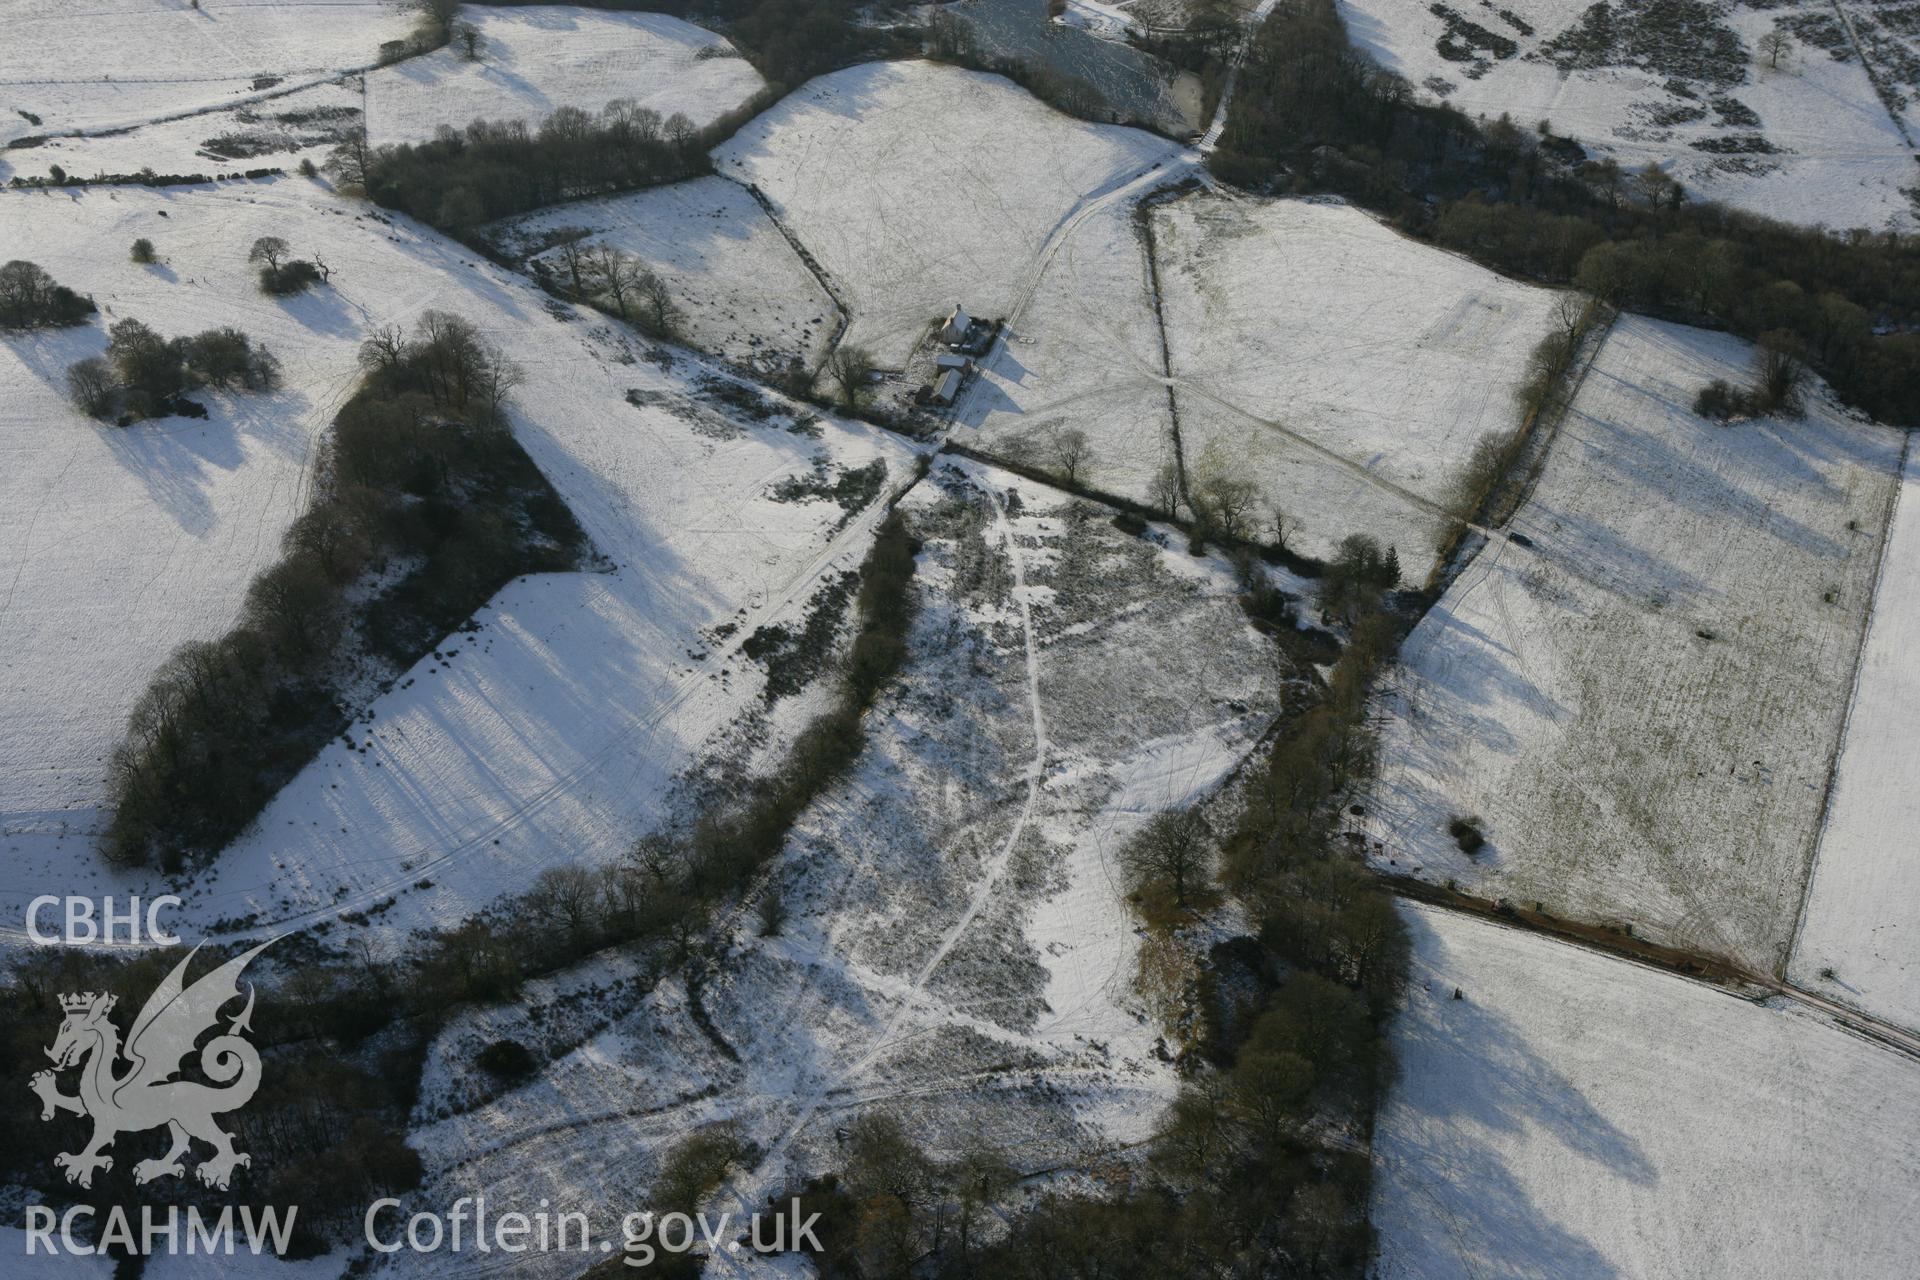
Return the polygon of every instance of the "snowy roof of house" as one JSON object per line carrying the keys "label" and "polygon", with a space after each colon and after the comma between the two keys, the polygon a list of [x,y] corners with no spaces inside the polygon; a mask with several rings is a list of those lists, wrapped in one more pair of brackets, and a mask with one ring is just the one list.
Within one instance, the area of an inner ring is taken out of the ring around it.
{"label": "snowy roof of house", "polygon": [[964,369],[969,362],[969,358],[963,354],[955,353],[941,353],[936,356],[936,367],[943,369]]}
{"label": "snowy roof of house", "polygon": [[957,391],[960,380],[960,372],[956,369],[948,369],[938,380],[935,386],[933,394],[935,398],[944,401],[950,401]]}

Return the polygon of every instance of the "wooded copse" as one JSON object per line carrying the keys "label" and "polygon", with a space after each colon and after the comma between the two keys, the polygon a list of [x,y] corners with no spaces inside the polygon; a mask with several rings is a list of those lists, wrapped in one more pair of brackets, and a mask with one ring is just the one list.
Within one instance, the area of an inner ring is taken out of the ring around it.
{"label": "wooded copse", "polygon": [[443,230],[462,232],[498,218],[585,197],[673,182],[712,171],[707,152],[767,104],[764,94],[712,124],[698,128],[683,114],[668,116],[625,99],[609,103],[598,114],[563,106],[537,126],[521,121],[475,121],[462,129],[443,126],[431,141],[370,148],[357,138],[340,145],[328,159],[329,172],[344,185],[361,187],[379,205],[397,209]]}
{"label": "wooded copse", "polygon": [[[567,508],[513,438],[502,413],[518,372],[471,324],[456,316],[429,310],[409,335],[390,328],[373,333],[362,346],[363,385],[337,415],[324,448],[315,500],[283,538],[282,558],[250,584],[239,624],[219,640],[188,643],[171,655],[137,703],[110,764],[109,785],[114,814],[105,839],[108,856],[122,865],[158,859],[173,868],[190,855],[211,854],[240,833],[274,795],[347,722],[338,687],[357,662],[402,672],[516,575],[577,567],[586,541]],[[380,576],[395,561],[413,567],[390,583]]]}
{"label": "wooded copse", "polygon": [[58,283],[36,263],[16,258],[0,266],[0,329],[25,329],[66,327],[82,323],[97,310],[93,301]]}
{"label": "wooded copse", "polygon": [[208,386],[259,392],[276,389],[280,382],[280,362],[267,348],[236,328],[223,326],[194,335],[167,339],[136,318],[118,320],[109,330],[109,344],[103,357],[86,357],[67,368],[67,390],[72,403],[88,416],[126,426],[140,420],[173,414],[206,417],[205,407],[181,399],[186,392]]}

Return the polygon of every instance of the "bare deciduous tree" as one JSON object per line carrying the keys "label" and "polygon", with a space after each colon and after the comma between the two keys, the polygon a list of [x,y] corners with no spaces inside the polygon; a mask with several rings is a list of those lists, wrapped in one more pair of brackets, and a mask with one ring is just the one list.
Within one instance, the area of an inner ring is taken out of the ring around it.
{"label": "bare deciduous tree", "polygon": [[1757,48],[1760,55],[1766,58],[1769,69],[1779,69],[1780,63],[1790,55],[1794,47],[1793,41],[1786,32],[1778,28],[1774,28],[1763,34],[1757,42]]}
{"label": "bare deciduous tree", "polygon": [[1216,472],[1203,479],[1194,497],[1197,513],[1212,534],[1233,539],[1244,538],[1250,532],[1259,497],[1258,487],[1250,480]]}
{"label": "bare deciduous tree", "polygon": [[873,356],[864,348],[846,342],[837,347],[828,361],[827,370],[828,376],[839,388],[843,404],[855,406],[867,391],[875,366]]}
{"label": "bare deciduous tree", "polygon": [[1152,505],[1168,519],[1177,518],[1183,498],[1181,490],[1179,469],[1175,461],[1169,460],[1160,466],[1150,482],[1148,496]]}
{"label": "bare deciduous tree", "polygon": [[594,247],[589,253],[590,270],[595,287],[613,300],[622,319],[628,319],[628,301],[637,291],[644,268],[634,259],[613,246],[603,244]]}
{"label": "bare deciduous tree", "polygon": [[678,308],[670,289],[662,278],[650,270],[642,269],[636,279],[635,292],[643,316],[643,329],[656,336],[671,337],[677,331]]}
{"label": "bare deciduous tree", "polygon": [[1206,868],[1208,833],[1204,819],[1195,810],[1176,810],[1155,815],[1120,851],[1120,861],[1131,887],[1137,892],[1163,883],[1172,889],[1177,906],[1187,905],[1189,891],[1196,885]]}
{"label": "bare deciduous tree", "polygon": [[257,238],[249,250],[248,261],[263,264],[270,271],[277,271],[282,261],[290,251],[289,243],[281,237],[268,235]]}
{"label": "bare deciduous tree", "polygon": [[1047,456],[1054,470],[1069,485],[1077,483],[1081,471],[1090,459],[1091,450],[1086,434],[1078,429],[1056,429],[1049,433],[1045,445]]}
{"label": "bare deciduous tree", "polygon": [[86,357],[71,365],[67,372],[67,386],[70,399],[81,411],[94,418],[105,419],[111,411],[116,389],[115,381],[107,363],[102,357]]}

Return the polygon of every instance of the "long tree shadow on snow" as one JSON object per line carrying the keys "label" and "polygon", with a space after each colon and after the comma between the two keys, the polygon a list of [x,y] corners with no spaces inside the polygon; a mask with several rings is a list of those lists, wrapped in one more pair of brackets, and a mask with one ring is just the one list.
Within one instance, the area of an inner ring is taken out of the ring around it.
{"label": "long tree shadow on snow", "polygon": [[1659,1183],[1659,1172],[1637,1140],[1587,1101],[1580,1087],[1532,1046],[1526,1029],[1470,990],[1454,1000],[1448,946],[1421,913],[1404,913],[1416,962],[1405,1009],[1395,1026],[1394,1047],[1403,1067],[1383,1115],[1375,1153],[1387,1170],[1376,1195],[1407,1197],[1389,1208],[1375,1204],[1392,1253],[1421,1254],[1423,1276],[1614,1278],[1621,1273],[1593,1245],[1535,1204],[1522,1174],[1509,1166],[1490,1140],[1544,1134],[1583,1168],[1574,1177],[1619,1180],[1641,1188]]}

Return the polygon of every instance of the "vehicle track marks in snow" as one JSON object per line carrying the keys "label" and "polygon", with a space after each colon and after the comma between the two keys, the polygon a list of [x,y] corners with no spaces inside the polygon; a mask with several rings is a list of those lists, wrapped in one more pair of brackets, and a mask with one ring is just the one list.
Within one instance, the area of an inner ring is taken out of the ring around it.
{"label": "vehicle track marks in snow", "polygon": [[945,960],[966,936],[978,917],[998,893],[1037,806],[1049,751],[1039,687],[1039,643],[1035,632],[1018,538],[1006,508],[1004,495],[969,472],[969,478],[987,492],[995,507],[997,525],[1013,574],[1013,598],[1020,612],[1025,650],[1028,702],[1034,733],[1034,753],[1026,769],[1026,796],[1016,819],[994,855],[966,907],[913,978],[879,1034],[852,1063],[832,1073],[816,1087],[747,1178],[730,1189],[744,1212],[764,1198],[761,1174],[778,1169],[778,1163],[832,1096],[869,1068],[898,1041],[899,1027],[919,1003],[917,999]]}

